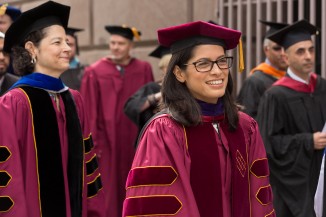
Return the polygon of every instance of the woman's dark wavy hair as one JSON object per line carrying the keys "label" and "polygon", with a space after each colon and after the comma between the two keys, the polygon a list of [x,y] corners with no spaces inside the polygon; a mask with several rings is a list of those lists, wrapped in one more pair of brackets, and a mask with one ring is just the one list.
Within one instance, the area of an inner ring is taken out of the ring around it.
{"label": "woman's dark wavy hair", "polygon": [[[183,65],[192,57],[194,47],[190,47],[173,54],[167,69],[167,73],[164,78],[162,86],[163,108],[168,109],[173,118],[182,124],[186,126],[196,126],[202,122],[201,115],[201,111],[199,106],[195,99],[189,91],[185,83],[182,83],[177,80],[173,72],[175,66],[179,66],[183,71],[187,66]],[[228,78],[228,83],[226,88],[225,95],[222,97],[224,105],[224,110],[225,120],[228,121],[230,131],[236,130],[239,121],[238,112],[238,108],[232,95],[233,87],[233,83],[232,78],[230,72]]]}
{"label": "woman's dark wavy hair", "polygon": [[11,55],[14,72],[18,75],[27,75],[33,73],[35,65],[32,62],[32,57],[28,50],[25,49],[24,46],[26,42],[30,41],[37,47],[39,46],[40,42],[44,37],[45,35],[45,31],[43,30],[38,30],[32,32],[28,34],[20,45],[16,46],[14,46],[11,50]]}

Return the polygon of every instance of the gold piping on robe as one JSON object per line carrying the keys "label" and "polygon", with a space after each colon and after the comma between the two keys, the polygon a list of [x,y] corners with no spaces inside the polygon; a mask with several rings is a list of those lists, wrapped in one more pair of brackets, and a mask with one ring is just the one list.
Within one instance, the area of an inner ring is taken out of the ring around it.
{"label": "gold piping on robe", "polygon": [[12,154],[9,149],[8,147],[4,146],[0,146],[0,156],[1,156],[5,158],[0,158],[0,163],[4,163],[5,162],[10,158]]}
{"label": "gold piping on robe", "polygon": [[[12,176],[7,172],[9,171],[4,170],[0,170],[0,180],[1,180],[0,184],[0,188],[5,187],[7,187],[12,179]],[[4,183],[1,183],[2,182]]]}

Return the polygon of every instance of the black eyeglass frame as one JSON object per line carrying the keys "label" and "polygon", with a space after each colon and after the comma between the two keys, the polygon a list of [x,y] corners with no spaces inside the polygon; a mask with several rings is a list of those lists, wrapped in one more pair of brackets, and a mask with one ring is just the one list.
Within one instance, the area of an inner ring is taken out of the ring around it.
{"label": "black eyeglass frame", "polygon": [[284,47],[278,46],[270,46],[271,49],[277,52],[281,51],[283,48]]}
{"label": "black eyeglass frame", "polygon": [[[231,56],[226,56],[222,57],[214,61],[208,60],[205,61],[212,63],[211,64],[211,66],[209,70],[201,71],[203,70],[198,70],[197,68],[197,64],[203,61],[201,60],[187,64],[183,64],[186,65],[194,65],[197,72],[209,72],[213,69],[214,63],[218,66],[218,68],[222,70],[224,69],[228,69],[232,67],[233,61],[233,57]],[[220,61],[226,59],[228,64],[226,68],[221,67],[219,64]]]}

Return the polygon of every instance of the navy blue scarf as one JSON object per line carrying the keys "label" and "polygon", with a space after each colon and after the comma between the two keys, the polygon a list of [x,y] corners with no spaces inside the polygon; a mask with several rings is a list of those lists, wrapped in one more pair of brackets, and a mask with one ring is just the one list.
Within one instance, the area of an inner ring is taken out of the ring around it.
{"label": "navy blue scarf", "polygon": [[196,98],[196,100],[200,107],[202,112],[202,115],[207,116],[218,116],[223,114],[224,112],[224,105],[222,100],[219,100],[216,104],[212,104],[198,100]]}

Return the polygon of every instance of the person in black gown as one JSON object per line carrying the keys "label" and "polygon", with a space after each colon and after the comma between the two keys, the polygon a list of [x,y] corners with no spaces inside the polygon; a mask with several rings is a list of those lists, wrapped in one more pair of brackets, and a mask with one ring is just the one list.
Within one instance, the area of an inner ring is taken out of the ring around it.
{"label": "person in black gown", "polygon": [[256,119],[258,106],[260,99],[266,90],[276,81],[285,75],[287,67],[287,65],[283,59],[284,49],[279,45],[266,37],[270,35],[283,28],[288,25],[283,23],[270,22],[261,20],[260,22],[270,27],[266,33],[264,39],[263,45],[264,51],[266,57],[264,62],[263,62],[251,69],[249,77],[246,78],[241,88],[237,97],[237,102],[243,106],[243,111],[249,115]]}
{"label": "person in black gown", "polygon": [[280,30],[269,36],[270,39],[283,46],[285,50],[285,54],[284,58],[289,65],[285,76],[273,84],[271,88],[267,90],[261,100],[258,110],[257,121],[259,125],[266,149],[270,167],[271,176],[271,185],[273,190],[274,200],[274,206],[278,217],[326,217],[325,198],[325,193],[322,191],[316,192],[317,186],[321,189],[324,184],[323,178],[324,171],[321,173],[324,151],[326,144],[326,132],[321,132],[326,120],[326,80],[313,72],[315,60],[315,48],[311,36],[318,33],[318,29],[306,20],[300,20],[291,25]]}
{"label": "person in black gown", "polygon": [[145,124],[153,115],[159,111],[159,104],[161,100],[161,91],[162,80],[166,72],[168,64],[171,58],[170,49],[162,46],[158,46],[148,55],[160,59],[158,65],[162,73],[162,78],[155,82],[150,82],[146,84],[142,87],[134,94],[129,98],[125,104],[124,109],[125,114],[138,126],[140,132]]}

